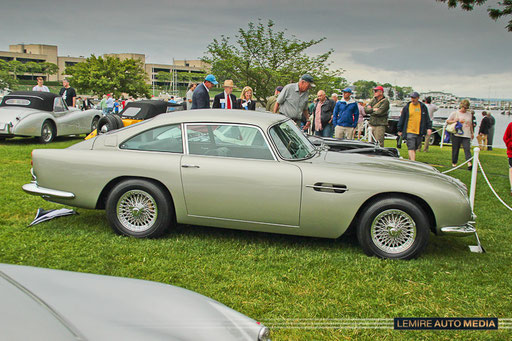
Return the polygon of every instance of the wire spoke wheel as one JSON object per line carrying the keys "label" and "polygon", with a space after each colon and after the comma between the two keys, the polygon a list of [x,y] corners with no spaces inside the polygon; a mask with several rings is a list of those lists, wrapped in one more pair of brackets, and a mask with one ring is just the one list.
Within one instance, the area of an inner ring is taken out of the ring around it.
{"label": "wire spoke wheel", "polygon": [[47,122],[44,122],[44,123],[41,130],[41,139],[40,137],[41,142],[46,143],[48,143],[52,141],[54,137],[54,133],[53,128],[51,124]]}
{"label": "wire spoke wheel", "polygon": [[142,190],[131,190],[124,193],[117,202],[116,209],[118,220],[127,230],[134,232],[143,232],[151,228],[157,220],[158,216],[158,208],[155,199],[148,193]]}
{"label": "wire spoke wheel", "polygon": [[370,232],[372,241],[377,248],[384,252],[391,254],[399,254],[409,249],[414,243],[416,239],[417,230],[415,221],[409,214],[402,210],[396,209],[390,209],[382,212],[376,216],[371,225]]}

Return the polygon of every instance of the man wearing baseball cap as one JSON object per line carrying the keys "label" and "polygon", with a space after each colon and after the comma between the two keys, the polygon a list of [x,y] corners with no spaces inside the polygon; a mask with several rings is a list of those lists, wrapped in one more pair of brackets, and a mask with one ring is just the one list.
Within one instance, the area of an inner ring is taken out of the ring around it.
{"label": "man wearing baseball cap", "polygon": [[384,95],[384,90],[382,86],[378,86],[373,89],[374,93],[374,98],[370,102],[365,108],[365,113],[370,116],[369,124],[372,129],[372,133],[375,140],[379,142],[380,146],[383,147],[384,143],[385,130],[388,124],[388,116],[390,104],[388,99]]}
{"label": "man wearing baseball cap", "polygon": [[353,139],[354,130],[357,125],[359,118],[359,112],[358,103],[351,98],[352,92],[352,88],[344,88],[342,94],[343,98],[336,103],[334,111],[333,119],[333,123],[335,131],[335,137],[342,139]]}
{"label": "man wearing baseball cap", "polygon": [[298,83],[293,83],[286,85],[278,96],[274,110],[275,113],[279,113],[290,118],[300,127],[303,115],[307,121],[309,120],[308,103],[309,92],[308,91],[311,87],[315,87],[313,77],[308,74],[304,74],[300,79]]}
{"label": "man wearing baseball cap", "polygon": [[405,105],[401,112],[401,115],[397,127],[398,135],[407,140],[407,144],[409,157],[410,160],[415,161],[416,159],[416,150],[421,147],[423,136],[431,134],[432,122],[430,119],[429,112],[427,106],[419,101],[419,94],[415,92],[410,93],[411,101]]}
{"label": "man wearing baseball cap", "polygon": [[209,91],[213,86],[219,84],[216,80],[214,75],[210,74],[205,77],[205,81],[197,86],[193,93],[192,100],[192,105],[191,109],[199,109],[210,108],[210,100]]}

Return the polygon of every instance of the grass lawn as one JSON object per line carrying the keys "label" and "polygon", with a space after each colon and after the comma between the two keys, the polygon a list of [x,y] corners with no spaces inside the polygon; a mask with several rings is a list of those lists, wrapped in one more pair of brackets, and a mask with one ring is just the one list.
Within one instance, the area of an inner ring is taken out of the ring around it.
{"label": "grass lawn", "polygon": [[[162,238],[154,240],[142,240],[118,236],[109,228],[104,211],[77,209],[79,214],[28,227],[39,207],[47,209],[63,207],[23,193],[20,186],[30,181],[30,154],[33,148],[66,148],[80,139],[60,138],[49,146],[33,144],[34,139],[17,139],[0,142],[0,262],[152,280],[183,287],[210,297],[271,327],[273,340],[378,340],[475,339],[503,340],[512,338],[512,330],[484,331],[395,331],[391,329],[317,328],[281,328],[284,319],[298,320],[315,319],[324,323],[342,319],[413,317],[512,317],[512,213],[497,201],[479,174],[475,209],[480,240],[488,252],[484,254],[471,253],[467,246],[476,244],[474,238],[438,237],[431,235],[426,251],[419,259],[408,261],[390,261],[364,255],[355,238],[347,236],[334,240],[287,236],[190,226],[180,226]],[[509,194],[508,165],[504,149],[481,153],[481,162],[497,192],[510,206],[512,199]],[[428,153],[418,153],[417,160],[438,166],[441,171],[450,168],[451,147],[432,146]],[[465,168],[449,173],[469,185],[470,173]],[[402,156],[407,157],[406,146],[401,149]]]}

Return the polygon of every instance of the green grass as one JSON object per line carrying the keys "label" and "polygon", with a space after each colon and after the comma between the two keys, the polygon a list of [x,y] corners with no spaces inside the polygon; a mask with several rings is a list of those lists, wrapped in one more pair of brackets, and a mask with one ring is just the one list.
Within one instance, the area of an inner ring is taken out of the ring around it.
{"label": "green grass", "polygon": [[[47,209],[62,207],[24,193],[20,186],[30,181],[30,153],[33,148],[64,148],[80,140],[60,138],[49,146],[35,145],[33,139],[17,139],[0,142],[0,262],[144,279],[176,285],[204,294],[271,327],[273,340],[393,340],[510,339],[512,335],[507,330],[489,331],[441,331],[433,332],[366,329],[324,329],[272,328],[278,319],[338,319],[412,317],[512,317],[512,232],[512,214],[495,199],[480,175],[478,180],[476,202],[477,224],[480,238],[488,253],[482,254],[470,253],[467,246],[475,243],[474,238],[438,237],[431,235],[429,244],[421,258],[410,261],[390,261],[365,256],[354,237],[347,236],[334,240],[287,236],[190,226],[179,226],[161,239],[143,240],[118,236],[109,228],[104,211],[77,209],[79,214],[28,227],[39,207]],[[481,153],[482,164],[498,193],[510,204],[507,158],[504,149]],[[428,153],[418,153],[417,160],[437,165],[442,171],[450,168],[451,148],[433,146]],[[469,185],[470,173],[464,169],[450,173]],[[401,150],[403,157],[408,156],[405,145]]]}

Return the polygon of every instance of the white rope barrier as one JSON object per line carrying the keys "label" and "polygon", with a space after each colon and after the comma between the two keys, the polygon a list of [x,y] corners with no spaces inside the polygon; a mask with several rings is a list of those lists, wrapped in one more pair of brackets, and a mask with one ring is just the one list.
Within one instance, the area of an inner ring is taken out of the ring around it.
{"label": "white rope barrier", "polygon": [[455,170],[463,166],[474,159],[474,156],[472,157],[463,163],[453,168],[442,172],[442,174],[445,174]]}
{"label": "white rope barrier", "polygon": [[480,161],[478,160],[477,159],[478,167],[479,167],[482,174],[492,192],[501,203],[507,208],[512,211],[512,208],[503,201],[496,192],[492,186],[485,173]]}

